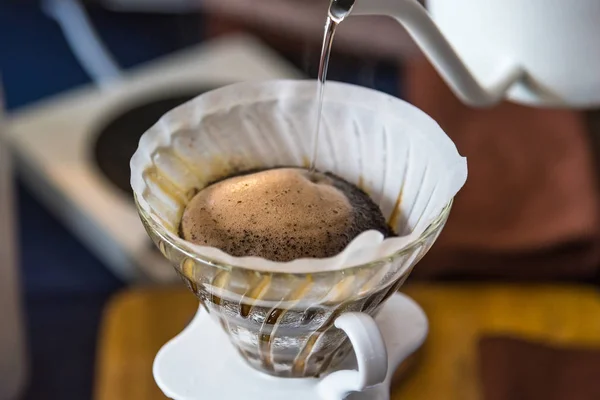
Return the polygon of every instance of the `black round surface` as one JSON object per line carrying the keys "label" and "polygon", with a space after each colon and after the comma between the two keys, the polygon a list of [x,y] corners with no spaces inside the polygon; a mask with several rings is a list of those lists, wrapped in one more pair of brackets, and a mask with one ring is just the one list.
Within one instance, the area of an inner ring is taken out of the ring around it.
{"label": "black round surface", "polygon": [[142,134],[155,124],[165,113],[191,99],[212,89],[196,91],[186,94],[156,98],[129,108],[128,110],[114,114],[107,124],[97,131],[95,146],[93,147],[94,161],[105,177],[124,193],[128,196],[132,197],[132,190],[130,186],[130,160],[137,149]]}

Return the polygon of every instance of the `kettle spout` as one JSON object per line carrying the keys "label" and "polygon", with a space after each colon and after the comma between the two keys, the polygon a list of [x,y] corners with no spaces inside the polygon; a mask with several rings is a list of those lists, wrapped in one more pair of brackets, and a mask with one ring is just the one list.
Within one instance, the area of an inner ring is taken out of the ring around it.
{"label": "kettle spout", "polygon": [[[475,107],[490,107],[503,100],[507,91],[517,82],[523,78],[525,73],[522,67],[511,62],[501,71],[499,79],[485,85],[481,84],[470,71],[451,45],[444,36],[425,8],[416,0],[356,0],[351,11],[353,15],[386,15],[392,17],[402,25],[459,99],[466,104]],[[333,0],[333,3],[341,0]]]}

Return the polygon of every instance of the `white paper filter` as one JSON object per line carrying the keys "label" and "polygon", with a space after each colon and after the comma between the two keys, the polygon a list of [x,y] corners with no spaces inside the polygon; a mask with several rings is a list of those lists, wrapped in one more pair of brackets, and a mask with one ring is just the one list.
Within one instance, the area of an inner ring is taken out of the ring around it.
{"label": "white paper filter", "polygon": [[317,169],[331,172],[363,188],[380,207],[388,220],[399,206],[393,227],[400,236],[386,239],[377,231],[368,231],[358,236],[337,256],[325,259],[300,259],[284,263],[271,261],[257,257],[233,257],[216,248],[194,245],[178,237],[177,230],[183,209],[195,191],[230,172],[233,168],[246,169],[258,167],[295,166],[306,167],[311,154],[317,111],[317,81],[269,81],[235,84],[204,94],[169,112],[144,134],[131,161],[131,183],[141,208],[167,230],[171,240],[202,257],[228,264],[252,269],[293,273],[319,272],[347,268],[392,255],[414,242],[435,219],[465,183],[467,175],[466,159],[460,156],[454,144],[434,120],[415,107],[399,99],[377,91],[343,83],[330,82],[326,84]]}

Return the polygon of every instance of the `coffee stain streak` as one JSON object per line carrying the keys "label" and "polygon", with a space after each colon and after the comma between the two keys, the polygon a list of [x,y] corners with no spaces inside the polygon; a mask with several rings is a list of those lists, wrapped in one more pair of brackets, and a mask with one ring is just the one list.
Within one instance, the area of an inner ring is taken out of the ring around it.
{"label": "coffee stain streak", "polygon": [[382,162],[383,164],[383,176],[380,190],[378,198],[376,201],[380,207],[383,199],[388,177],[388,153],[387,149],[388,143],[388,132],[386,127],[384,125],[383,132],[382,150],[383,158]]}
{"label": "coffee stain streak", "polygon": [[315,345],[325,332],[332,326],[334,322],[343,312],[347,303],[340,303],[331,313],[321,326],[311,335],[302,349],[296,358],[292,367],[292,372],[294,376],[304,376],[306,367]]}
{"label": "coffee stain streak", "polygon": [[357,159],[358,164],[358,168],[359,178],[357,186],[367,194],[367,189],[365,186],[364,177],[363,154],[362,152],[363,146],[361,146],[361,140],[360,129],[357,121],[354,118],[352,121],[355,140],[357,144],[359,152],[359,155]]}
{"label": "coffee stain streak", "polygon": [[192,259],[186,257],[181,263],[181,271],[184,276],[189,280],[191,288],[194,292],[194,294],[198,294],[198,285],[195,278],[196,275],[201,275],[201,270],[200,272],[201,267],[195,263]]}
{"label": "coffee stain streak", "polygon": [[265,327],[274,324],[280,317],[285,310],[278,308],[273,308],[269,313],[267,317],[261,326],[259,333],[259,354],[262,364],[263,368],[269,370],[273,370],[273,358],[271,352],[271,341],[274,334],[265,334],[264,331]]}
{"label": "coffee stain streak", "polygon": [[240,314],[243,318],[247,318],[250,312],[251,308],[251,304],[248,303],[252,300],[247,300],[252,298],[252,290],[259,279],[261,279],[261,274],[255,271],[247,273],[250,275],[246,281],[247,285],[245,292],[241,295],[240,302]]}
{"label": "coffee stain streak", "polygon": [[[215,288],[226,289],[231,279],[231,271],[221,270],[216,274],[211,283],[212,287],[210,291],[210,301],[213,305],[217,307],[217,313],[219,322],[222,328],[228,336],[232,336],[230,324],[224,316],[226,314],[221,311],[222,307],[223,299],[215,294]],[[248,355],[245,350],[244,350],[236,344],[234,344],[238,349],[239,352],[245,356],[245,358],[248,358]]]}
{"label": "coffee stain streak", "polygon": [[158,240],[158,246],[157,246],[159,250],[165,258],[169,259],[169,257],[167,253],[167,249],[165,244],[163,240],[159,239]]}
{"label": "coffee stain streak", "polygon": [[[292,370],[295,376],[304,376],[307,365],[309,365],[313,350],[320,338],[326,334],[329,329],[332,329],[336,319],[343,313],[349,304],[353,303],[357,299],[350,299],[341,303],[333,311],[324,323],[310,336],[305,345],[295,360]],[[361,309],[362,312],[369,311],[373,312],[392,295],[397,292],[404,283],[411,272],[409,270],[396,281],[367,297]],[[331,353],[321,366],[319,370],[319,374],[323,373],[330,365],[334,358],[336,352],[343,346],[347,339],[345,339],[338,347],[335,351]]]}
{"label": "coffee stain streak", "polygon": [[[334,308],[330,315],[318,329],[311,335],[302,349],[294,361],[292,368],[292,372],[294,376],[304,376],[306,367],[310,361],[310,357],[315,346],[319,339],[324,335],[326,331],[330,329],[339,315],[344,312],[346,305],[352,303],[352,299],[345,293],[348,291],[348,287],[355,281],[355,275],[351,275],[346,277],[332,288],[324,298],[324,303],[339,301],[338,299],[347,299],[347,300],[340,302],[336,308]],[[329,295],[336,290],[339,293],[334,298],[328,299]]]}
{"label": "coffee stain streak", "polygon": [[183,185],[175,179],[171,179],[165,169],[160,167],[160,160],[165,160],[166,163],[171,164],[172,168],[179,174],[188,175],[192,175],[196,181],[194,186],[199,186],[199,178],[191,171],[182,158],[178,156],[175,152],[167,148],[160,148],[151,155],[153,165],[163,178],[163,179],[167,180],[181,192],[185,194],[186,202],[189,198],[188,194],[190,189],[187,185]]}
{"label": "coffee stain streak", "polygon": [[303,155],[302,158],[302,164],[304,168],[309,169],[310,167],[311,162],[309,157],[305,155]]}
{"label": "coffee stain streak", "polygon": [[[196,168],[196,164],[189,162],[186,158],[179,154],[175,151],[171,151],[173,155],[173,157],[177,159],[184,171],[183,173],[191,175],[195,178],[196,184],[194,188],[185,188],[188,194],[191,189],[195,189],[198,190],[204,186],[208,183],[205,174],[203,174],[201,170]],[[191,196],[187,196],[187,200],[186,204],[191,200]]]}
{"label": "coffee stain streak", "polygon": [[[373,293],[364,299],[364,303],[361,308],[361,312],[365,312],[371,314],[379,305],[383,303],[389,294],[396,292],[406,279],[407,275],[399,278],[400,281],[389,285],[386,290],[385,287]],[[346,338],[327,358],[320,367],[319,374],[321,374],[327,371],[335,357],[337,352],[341,350],[344,346],[348,345],[348,339]]]}
{"label": "coffee stain streak", "polygon": [[[261,276],[257,284],[251,288],[244,300],[248,300],[250,304],[246,302],[242,304],[240,298],[240,313],[242,317],[247,318],[252,314],[257,302],[261,300],[268,291],[272,282],[272,275],[269,274]],[[261,332],[262,328],[258,333],[257,353],[263,362],[263,368],[267,370],[272,370],[272,365],[264,361],[266,358],[263,353],[263,348],[262,339],[263,333]]]}
{"label": "coffee stain streak", "polygon": [[[388,220],[388,225],[399,235],[404,233],[398,227],[399,218],[401,215],[401,207],[404,189],[409,171],[410,162],[407,162],[404,171],[402,179],[401,187],[399,192],[393,209],[389,219]],[[411,150],[410,145],[407,149],[407,153],[405,157],[408,161],[410,158]]]}
{"label": "coffee stain streak", "polygon": [[370,278],[365,281],[358,292],[358,295],[361,296],[364,294],[377,289],[379,287],[382,280],[386,275],[387,271],[389,271],[390,267],[389,263],[386,262],[386,264],[380,267],[374,267],[367,270],[376,270]]}
{"label": "coffee stain streak", "polygon": [[211,290],[211,302],[215,305],[220,308],[222,303],[221,297],[217,296],[214,288],[223,289],[228,285],[231,277],[231,272],[224,270],[220,270],[215,276],[212,281],[210,285],[214,287]]}
{"label": "coffee stain streak", "polygon": [[152,182],[153,184],[161,190],[163,194],[179,205],[180,207],[186,204],[187,200],[184,192],[182,191],[174,184],[167,178],[165,178],[159,169],[155,164],[153,167],[149,168],[145,171],[144,177],[146,181],[146,185],[149,186],[148,181]]}
{"label": "coffee stain streak", "polygon": [[[351,274],[342,278],[342,280],[335,284],[325,297],[325,303],[334,302],[334,303],[341,302],[350,297],[354,294],[353,285],[357,279],[356,274],[357,273],[351,272]],[[329,298],[332,293],[334,294],[333,297]]]}
{"label": "coffee stain streak", "polygon": [[[325,335],[329,329],[332,329],[336,319],[343,313],[346,306],[350,301],[340,304],[323,325],[310,337],[293,366],[295,374],[303,373],[310,360],[312,351],[321,336]],[[365,299],[365,303],[362,308],[362,312],[374,311],[402,286],[408,276],[408,273],[399,278],[396,282],[391,284],[385,289],[378,291]],[[330,366],[337,352],[347,344],[347,337],[323,362],[318,372],[317,376],[325,372]]]}
{"label": "coffee stain streak", "polygon": [[396,227],[398,223],[398,220],[401,214],[400,209],[401,203],[402,205],[403,188],[401,188],[400,192],[397,197],[393,210],[388,221],[388,225],[393,229],[396,230]]}
{"label": "coffee stain streak", "polygon": [[[361,268],[359,271],[355,272],[356,279],[360,286],[360,290],[356,291],[356,295],[360,296],[366,291],[368,287],[372,287],[375,285],[369,285],[372,281],[379,277],[381,268],[371,267],[367,267],[365,268]],[[376,273],[373,271],[377,269]],[[360,282],[364,282],[361,285]]]}
{"label": "coffee stain streak", "polygon": [[259,281],[255,286],[251,288],[246,297],[246,299],[250,300],[250,304],[246,303],[240,304],[242,316],[247,317],[251,314],[255,306],[257,300],[261,300],[268,290],[272,281],[272,277],[269,273],[269,275],[262,275]]}
{"label": "coffee stain streak", "polygon": [[[308,274],[304,280],[305,282],[301,284],[282,301],[278,303],[275,307],[271,309],[268,316],[263,323],[260,329],[261,354],[263,363],[272,368],[273,364],[273,355],[272,351],[273,345],[273,339],[276,335],[278,329],[284,316],[298,304],[311,289],[313,285],[313,280],[312,275]],[[284,302],[288,302],[293,300],[293,303],[286,308],[279,308],[278,306]],[[274,326],[271,330],[270,334],[264,334],[264,329],[270,325]]]}

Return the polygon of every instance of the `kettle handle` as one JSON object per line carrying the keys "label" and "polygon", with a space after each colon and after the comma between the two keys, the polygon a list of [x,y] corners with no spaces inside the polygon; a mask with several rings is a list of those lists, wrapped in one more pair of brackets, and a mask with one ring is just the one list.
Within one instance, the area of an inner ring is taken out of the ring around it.
{"label": "kettle handle", "polygon": [[459,99],[470,106],[479,107],[489,107],[499,102],[504,98],[507,91],[513,84],[523,78],[525,74],[523,68],[515,63],[508,63],[499,75],[500,79],[493,83],[485,86],[479,83],[444,36],[425,8],[416,0],[357,0],[352,11],[352,15],[388,15],[397,20],[406,30]]}

